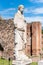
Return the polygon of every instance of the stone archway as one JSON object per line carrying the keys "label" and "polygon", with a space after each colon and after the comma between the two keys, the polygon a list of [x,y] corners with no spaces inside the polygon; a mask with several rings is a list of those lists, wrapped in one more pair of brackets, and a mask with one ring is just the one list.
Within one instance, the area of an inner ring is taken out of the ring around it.
{"label": "stone archway", "polygon": [[0,38],[0,57],[4,56],[3,55],[3,53],[4,49],[2,45],[2,40]]}
{"label": "stone archway", "polygon": [[2,51],[3,53],[4,49],[0,43],[0,51]]}
{"label": "stone archway", "polygon": [[0,43],[0,59],[3,55],[3,53],[4,49]]}

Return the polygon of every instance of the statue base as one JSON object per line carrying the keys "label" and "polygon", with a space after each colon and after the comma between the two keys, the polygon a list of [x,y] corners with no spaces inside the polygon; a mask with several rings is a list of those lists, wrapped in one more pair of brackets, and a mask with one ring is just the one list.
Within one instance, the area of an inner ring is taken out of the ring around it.
{"label": "statue base", "polygon": [[33,62],[32,61],[30,58],[29,60],[25,61],[27,60],[14,60],[12,61],[12,65],[29,65]]}

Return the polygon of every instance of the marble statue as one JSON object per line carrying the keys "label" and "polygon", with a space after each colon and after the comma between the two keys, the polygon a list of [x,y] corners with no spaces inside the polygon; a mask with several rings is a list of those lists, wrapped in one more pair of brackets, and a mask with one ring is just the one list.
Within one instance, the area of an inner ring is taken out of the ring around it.
{"label": "marble statue", "polygon": [[[24,61],[22,62],[27,61],[28,61],[28,62],[32,60],[30,59],[29,61],[29,59],[25,54],[23,50],[25,49],[26,41],[26,22],[24,18],[23,11],[24,11],[24,7],[25,6],[21,5],[18,7],[18,11],[15,15],[14,20],[15,31],[14,29],[15,37],[15,42],[14,40],[15,46],[14,50],[15,54],[14,53],[15,56],[17,61]],[[23,64],[22,63],[22,65],[23,65]]]}

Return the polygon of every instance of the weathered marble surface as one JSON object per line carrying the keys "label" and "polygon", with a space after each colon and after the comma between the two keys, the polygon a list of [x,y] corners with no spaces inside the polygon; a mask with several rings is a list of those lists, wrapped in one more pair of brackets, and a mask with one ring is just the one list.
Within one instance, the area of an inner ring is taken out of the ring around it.
{"label": "weathered marble surface", "polygon": [[38,61],[38,65],[43,65],[43,60],[39,60],[41,61]]}
{"label": "weathered marble surface", "polygon": [[18,60],[20,61],[14,61],[13,59],[12,65],[30,65],[32,62],[30,58],[28,61],[23,60],[25,61]]}

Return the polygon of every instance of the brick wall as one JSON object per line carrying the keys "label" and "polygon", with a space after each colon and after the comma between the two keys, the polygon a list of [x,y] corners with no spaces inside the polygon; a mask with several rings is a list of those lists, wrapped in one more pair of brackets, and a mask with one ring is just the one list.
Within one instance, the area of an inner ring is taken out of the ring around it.
{"label": "brick wall", "polygon": [[[28,40],[30,41],[26,41],[28,42],[26,43],[31,45],[27,45],[26,51],[28,48],[29,51],[27,52],[31,55],[39,55],[39,54],[41,50],[41,23],[39,22],[32,22],[34,23],[27,24],[27,40]],[[31,40],[29,40],[29,39],[30,39]]]}
{"label": "brick wall", "polygon": [[27,55],[30,55],[31,53],[31,39],[30,32],[31,34],[30,30],[31,24],[29,23],[27,23],[27,34],[26,32],[27,36],[27,42],[25,50]]}
{"label": "brick wall", "polygon": [[41,26],[40,22],[35,22],[33,23],[32,24],[32,54],[34,55],[38,55],[40,53],[41,47]]}
{"label": "brick wall", "polygon": [[0,43],[4,49],[3,53],[3,57],[8,58],[9,57],[13,58],[13,54],[14,44],[14,25],[12,20],[0,20]]}
{"label": "brick wall", "polygon": [[43,33],[42,35],[42,51],[43,49]]}

